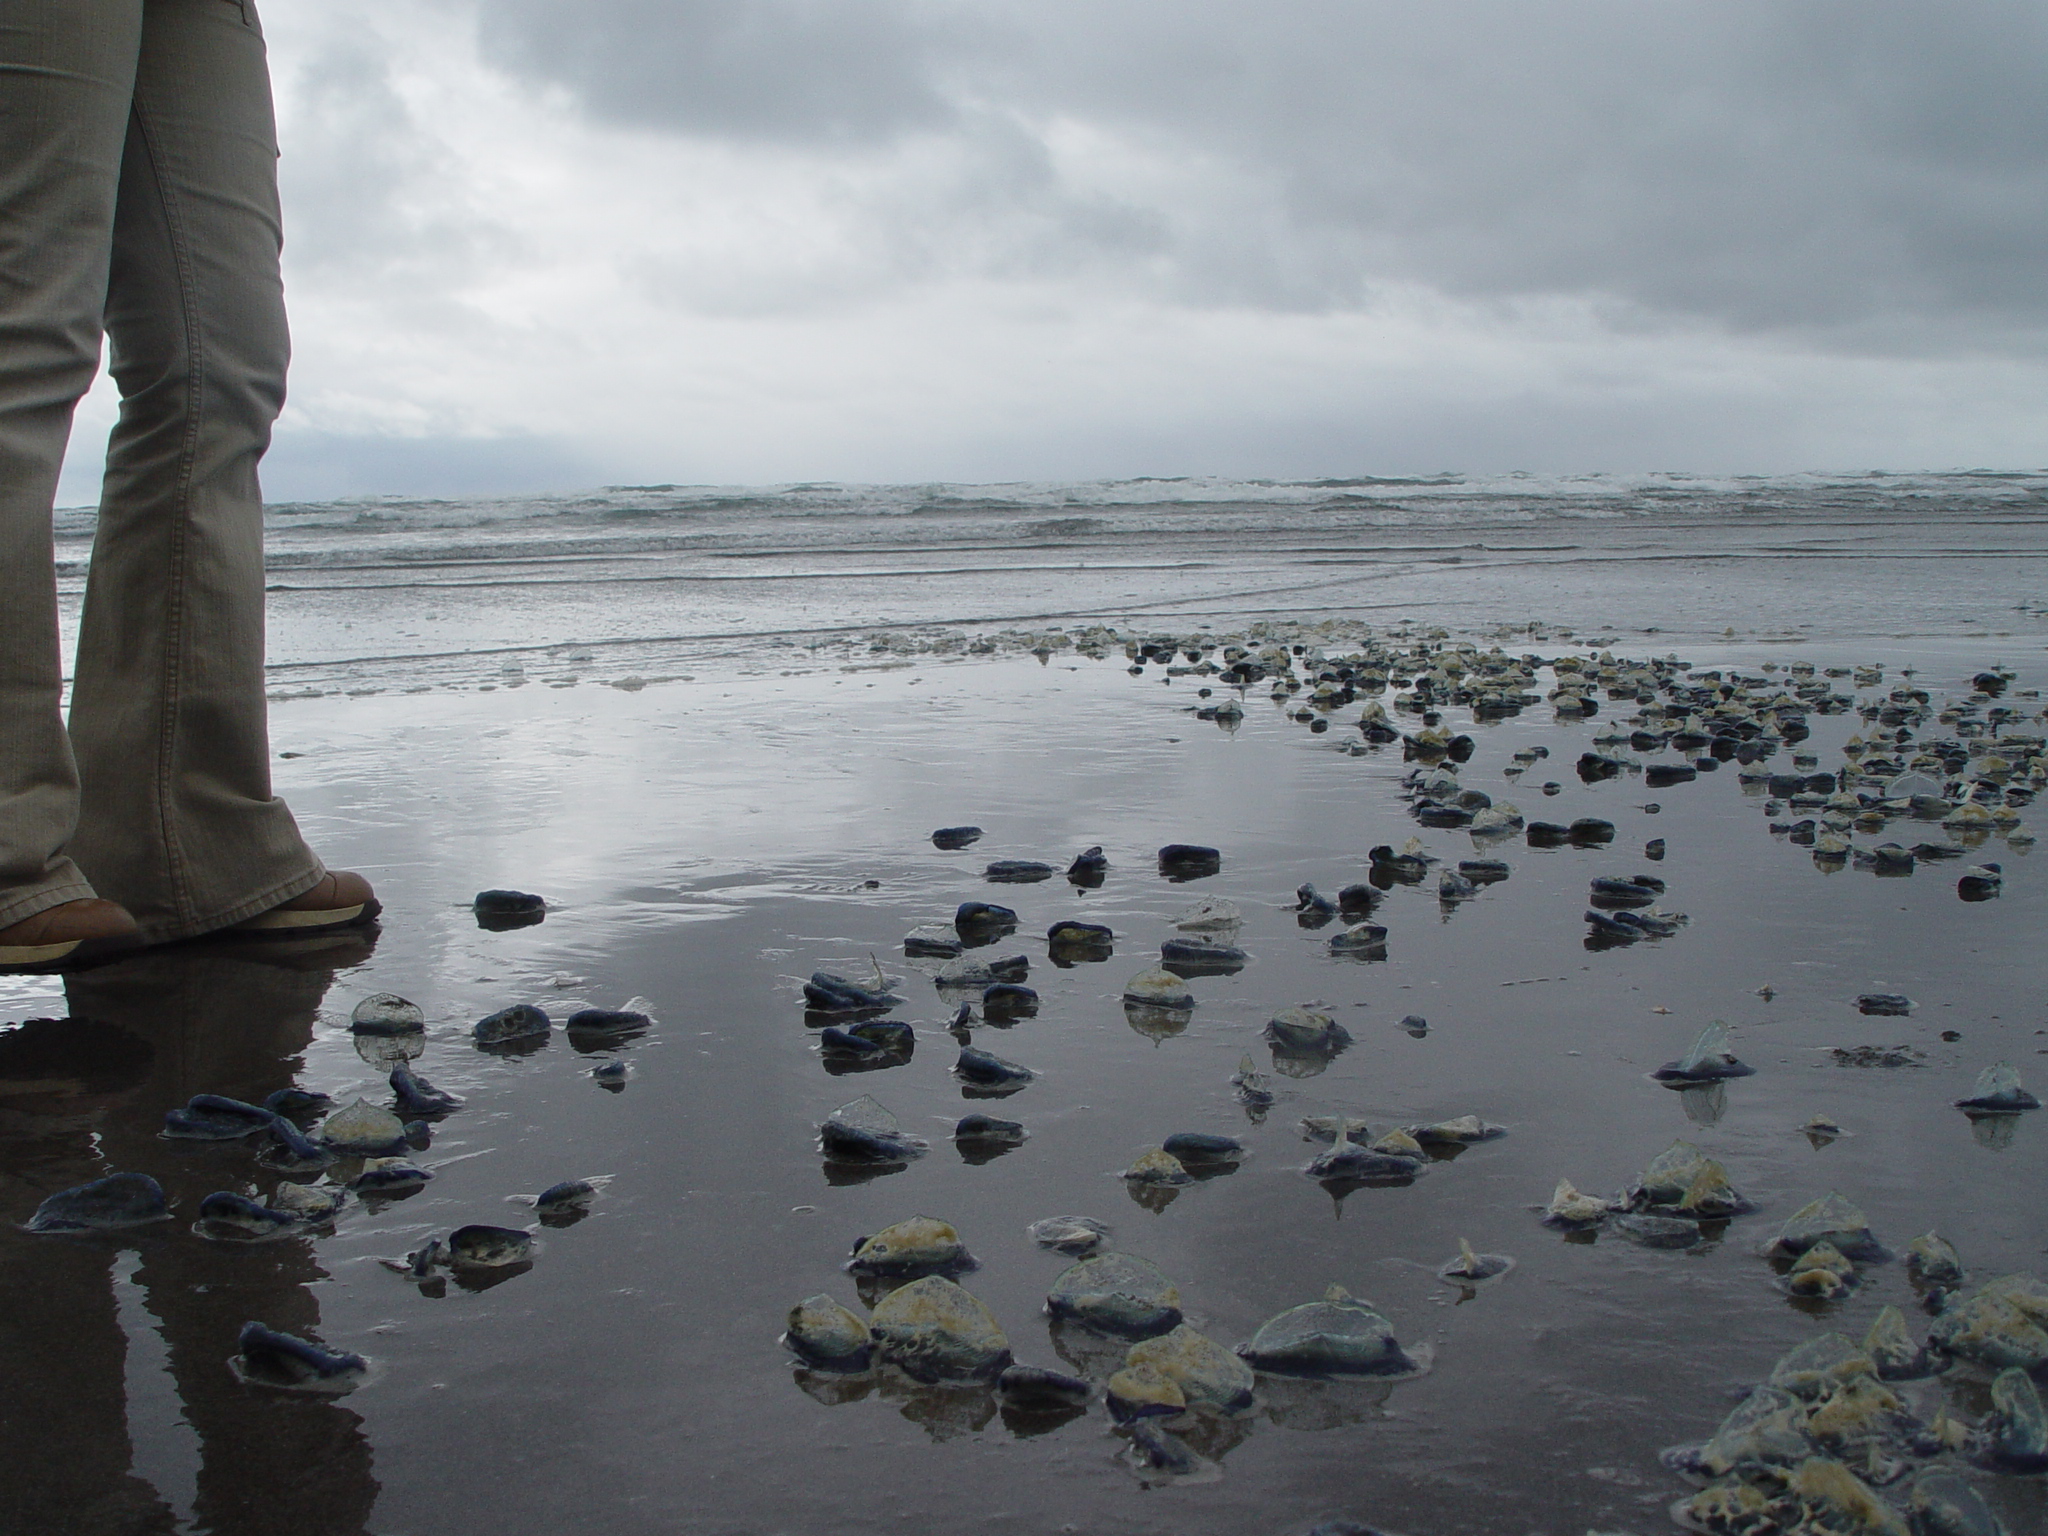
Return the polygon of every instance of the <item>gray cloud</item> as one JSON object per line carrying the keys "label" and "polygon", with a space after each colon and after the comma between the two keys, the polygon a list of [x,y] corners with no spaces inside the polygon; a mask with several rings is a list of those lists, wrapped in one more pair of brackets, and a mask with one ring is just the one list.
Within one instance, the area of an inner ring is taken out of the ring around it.
{"label": "gray cloud", "polygon": [[281,125],[280,184],[292,264],[301,271],[345,274],[353,281],[417,280],[424,268],[443,267],[475,257],[478,229],[459,202],[451,206],[439,187],[452,162],[433,130],[409,105],[392,80],[390,59],[373,36],[335,27],[320,50],[281,84],[290,110]]}
{"label": "gray cloud", "polygon": [[[961,157],[948,180],[900,185],[876,203],[877,283],[953,270],[1100,268],[1172,302],[1310,311],[1371,305],[1377,285],[1413,282],[1478,302],[1570,293],[1607,303],[1618,328],[1702,320],[1740,330],[1805,333],[1837,348],[1932,352],[2040,346],[2048,309],[2048,11],[2009,0],[1805,0],[1791,5],[1759,0],[1310,0],[1256,9],[1226,0],[1043,0],[1029,8],[978,1],[622,0],[490,0],[477,14],[487,58],[518,77],[567,90],[593,118],[694,137],[881,156],[936,139]],[[1049,143],[1076,130],[1100,132],[1186,176],[1149,186],[1144,174],[1073,186],[1074,164],[1018,153],[1020,134]]]}
{"label": "gray cloud", "polygon": [[[280,118],[296,368],[266,483],[278,499],[369,493],[478,494],[624,480],[964,479],[1192,472],[1289,475],[1445,469],[1771,469],[2039,462],[2048,381],[2048,11],[1987,0],[1285,0],[1257,9],[1233,0],[431,0],[267,0]],[[112,401],[99,389],[83,411],[66,498],[89,497]]]}
{"label": "gray cloud", "polygon": [[571,89],[595,116],[608,121],[746,139],[867,143],[907,130],[942,127],[953,118],[952,106],[934,84],[935,62],[946,46],[948,28],[895,0],[608,0],[486,0],[477,13],[483,56],[510,71]]}
{"label": "gray cloud", "polygon": [[267,500],[273,504],[383,495],[436,496],[485,495],[572,489],[597,483],[604,478],[599,466],[576,446],[527,436],[489,438],[399,437],[320,432],[282,426],[261,470]]}

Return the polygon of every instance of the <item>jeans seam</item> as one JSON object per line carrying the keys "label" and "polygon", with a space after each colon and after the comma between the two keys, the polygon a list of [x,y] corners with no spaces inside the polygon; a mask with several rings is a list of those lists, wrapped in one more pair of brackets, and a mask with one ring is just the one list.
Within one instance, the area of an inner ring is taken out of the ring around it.
{"label": "jeans seam", "polygon": [[0,902],[0,927],[10,927],[70,901],[95,898],[96,893],[89,883],[82,880],[72,880],[41,888],[8,901]]}
{"label": "jeans seam", "polygon": [[185,346],[187,411],[171,510],[174,517],[167,580],[162,684],[163,712],[158,734],[158,761],[154,788],[160,834],[163,840],[173,909],[188,921],[192,917],[189,869],[177,834],[173,785],[176,742],[180,727],[180,687],[184,649],[185,595],[192,496],[203,405],[203,356],[195,278],[178,206],[165,174],[165,151],[139,98],[132,108],[149,156],[151,178],[166,224],[178,285]]}

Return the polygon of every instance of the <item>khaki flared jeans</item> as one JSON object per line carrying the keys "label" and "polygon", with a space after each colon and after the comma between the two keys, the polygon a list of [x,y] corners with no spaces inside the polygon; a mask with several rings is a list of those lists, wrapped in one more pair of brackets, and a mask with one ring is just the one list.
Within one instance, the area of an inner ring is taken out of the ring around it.
{"label": "khaki flared jeans", "polygon": [[[289,345],[282,297],[275,130],[262,35],[248,0],[0,0],[0,927],[77,897],[98,895],[128,906],[151,943],[187,937],[235,923],[311,889],[325,873],[270,785],[264,686],[262,511],[256,470],[282,402]],[[122,405],[111,437],[66,729],[50,514],[75,407],[96,373],[103,330]]]}

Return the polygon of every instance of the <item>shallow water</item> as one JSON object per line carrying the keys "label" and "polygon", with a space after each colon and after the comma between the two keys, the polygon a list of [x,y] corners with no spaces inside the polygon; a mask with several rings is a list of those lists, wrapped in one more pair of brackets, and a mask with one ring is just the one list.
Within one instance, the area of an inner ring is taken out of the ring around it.
{"label": "shallow water", "polygon": [[[1635,778],[1581,785],[1570,764],[1616,711],[1565,726],[1545,707],[1487,726],[1462,779],[1551,822],[1598,814],[1620,828],[1609,851],[1501,846],[1514,875],[1446,916],[1429,885],[1390,893],[1384,963],[1338,961],[1294,918],[1293,887],[1363,879],[1367,847],[1408,838],[1399,747],[1356,758],[1283,716],[1255,687],[1236,731],[1190,717],[1200,679],[1131,678],[1121,658],[980,659],[614,689],[524,689],[295,703],[276,712],[280,786],[331,861],[372,871],[389,907],[376,945],[188,947],[77,975],[0,982],[5,1018],[66,1014],[97,1022],[0,1032],[0,1288],[12,1529],[46,1531],[904,1531],[1293,1532],[1339,1512],[1404,1533],[1658,1531],[1683,1486],[1656,1462],[1660,1447],[1701,1438],[1786,1348],[1829,1328],[1858,1334],[1888,1301],[1925,1332],[1897,1263],[1838,1306],[1801,1310],[1753,1251],[1796,1206],[1832,1187],[1858,1201],[1891,1247],[1938,1226],[1978,1276],[2048,1267],[2048,1125],[2024,1120],[2009,1146],[1987,1149],[1950,1105],[1994,1059],[2048,1077],[2037,858],[2006,849],[2002,899],[1959,903],[1951,863],[1895,880],[1819,872],[1724,772],[1655,792]],[[1227,1346],[1334,1282],[1372,1300],[1436,1361],[1430,1375],[1377,1392],[1264,1385],[1255,1417],[1195,1440],[1223,1475],[1203,1484],[1147,1488],[1124,1467],[1102,1406],[1046,1434],[1022,1434],[981,1394],[878,1385],[810,1393],[775,1340],[790,1305],[821,1290],[858,1307],[843,1261],[856,1237],[918,1212],[954,1221],[983,1266],[964,1283],[991,1306],[1022,1362],[1061,1365],[1041,1304],[1064,1260],[1030,1244],[1027,1223],[1068,1211],[1097,1217],[1178,1283],[1192,1322]],[[162,1112],[201,1090],[252,1098],[292,1081],[347,1097],[381,1088],[345,1028],[356,999],[386,989],[414,998],[431,1021],[420,1073],[467,1098],[422,1157],[438,1177],[412,1198],[351,1208],[332,1235],[230,1249],[187,1230],[201,1195],[250,1178],[248,1153],[158,1140]],[[1043,1075],[996,1106],[963,1100],[940,999],[900,939],[970,897],[1017,907],[1019,933],[981,954],[1028,954],[1040,1015],[975,1040]],[[1764,1209],[1688,1253],[1564,1240],[1535,1219],[1558,1177],[1610,1194],[1679,1135],[1700,1143]],[[429,1294],[377,1264],[463,1222],[528,1223],[506,1196],[597,1172],[618,1176],[585,1221],[543,1231],[534,1267],[487,1288]],[[1475,1112],[1511,1133],[1435,1166],[1411,1186],[1333,1195],[1301,1174],[1300,1116],[1343,1110],[1388,1126]],[[904,982],[919,1049],[906,1066],[834,1077],[819,1060],[798,991],[813,968],[861,974],[873,958]],[[1240,903],[1247,968],[1192,983],[1200,1004],[1185,1032],[1158,1040],[1132,1030],[1116,997],[1202,895]],[[1250,1124],[1228,1080],[1272,1012],[1314,1000],[1338,1014],[1356,1044]],[[45,1193],[119,1167],[161,1177],[180,1219],[113,1238],[33,1239],[12,1228]],[[658,1027],[618,1053],[579,1052],[560,1031],[531,1055],[482,1054],[467,1027],[508,1002],[616,1005],[648,998]],[[249,1318],[371,1356],[374,1379],[335,1402],[239,1384],[225,1363]],[[902,1172],[850,1184],[827,1177],[813,1141],[819,1119],[870,1092],[935,1146]],[[1650,867],[1692,923],[1672,939],[1599,953],[1583,946],[1586,880]],[[1140,1150],[1181,1129],[1245,1136],[1252,1159],[1150,1211],[1116,1176]],[[1718,1016],[1758,1075],[1732,1083],[1711,1125],[1645,1076]],[[1805,645],[1816,664],[1916,657],[1923,686],[1956,688],[1991,658],[1985,642]],[[984,883],[991,859],[1066,860],[1098,842],[1113,864],[1102,889]],[[954,1151],[949,1123],[976,1106],[1025,1122],[1030,1142],[980,1166]],[[1045,927],[1071,915],[1115,928],[1115,958],[1064,970],[1045,962]],[[544,925],[485,933],[466,901],[497,884],[546,893]],[[1463,1237],[1519,1266],[1467,1302],[1433,1273]],[[1161,880],[1151,854],[1174,840],[1222,848],[1221,874],[1184,885]],[[2016,1533],[2048,1520],[2040,1480],[1986,1480]],[[1893,1071],[1834,1066],[1829,1046],[1913,1044],[1927,1064]],[[1865,1018],[1851,1000],[1869,990],[1910,994],[1910,1018]],[[1854,716],[1814,717],[1813,749],[1828,768]],[[965,822],[988,832],[966,851],[934,850],[931,829]],[[1796,1128],[1820,1112],[1853,1134],[1816,1151]],[[1552,752],[1513,789],[1499,773],[1516,747]],[[609,1053],[634,1069],[616,1096],[587,1076]],[[1764,653],[1692,646],[1688,660],[1753,667]],[[1424,832],[1433,853],[1471,857],[1465,833]],[[2038,642],[2004,654],[2038,687]]]}
{"label": "shallow water", "polygon": [[[775,642],[798,661],[825,637],[874,627],[1110,620],[1181,625],[1289,613],[1483,625],[1532,621],[1693,641],[1710,636],[1999,635],[2038,633],[2048,612],[2048,473],[1959,472],[1908,476],[1505,476],[1291,482],[1172,479],[996,485],[644,487],[479,502],[376,499],[272,507],[269,522],[271,672],[279,695],[495,682],[508,666],[538,677],[617,680],[713,670]],[[93,520],[81,510],[58,519],[67,623],[75,619]]]}

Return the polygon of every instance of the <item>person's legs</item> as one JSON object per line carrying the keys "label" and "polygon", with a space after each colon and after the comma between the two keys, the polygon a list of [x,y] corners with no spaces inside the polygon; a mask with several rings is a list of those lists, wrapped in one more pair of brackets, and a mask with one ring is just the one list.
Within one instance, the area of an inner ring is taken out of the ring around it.
{"label": "person's legs", "polygon": [[74,409],[97,370],[115,200],[143,23],[143,0],[10,0],[0,7],[0,625],[0,890],[0,931],[95,892],[65,852],[78,818],[78,780],[60,712],[61,674],[50,514]]}
{"label": "person's legs", "polygon": [[83,618],[70,721],[82,785],[81,815],[70,853],[100,892],[130,908],[150,943],[191,936],[252,918],[322,885],[327,873],[270,787],[264,683],[262,508],[255,470],[282,402],[288,347],[280,271],[275,135],[263,43],[253,10],[241,0],[144,0],[138,62],[115,211],[104,317],[123,405],[112,440]]}
{"label": "person's legs", "polygon": [[149,1041],[111,1024],[68,1018],[28,1020],[0,1032],[0,1221],[8,1230],[0,1245],[0,1360],[5,1362],[7,1388],[0,1402],[0,1530],[49,1536],[174,1536],[184,1528],[169,1504],[137,1471],[129,1419],[126,1374],[128,1347],[117,1301],[114,1246],[22,1237],[10,1230],[50,1193],[109,1173],[101,1133],[145,1117],[136,1102],[159,1063]]}
{"label": "person's legs", "polygon": [[[241,1326],[252,1319],[291,1333],[321,1337],[323,1285],[333,1268],[308,1239],[243,1246],[225,1266],[216,1245],[188,1240],[147,1243],[133,1281],[158,1326],[183,1420],[198,1437],[199,1451],[192,1528],[225,1536],[364,1536],[379,1490],[361,1420],[343,1405],[317,1396],[252,1392],[224,1367]],[[366,959],[364,939],[330,934],[328,958],[294,956],[290,945],[214,943],[141,954],[66,979],[72,1018],[120,1029],[154,1048],[151,1075],[122,1107],[91,1126],[106,1168],[147,1172],[158,1178],[180,1212],[189,1212],[220,1181],[219,1160],[182,1155],[159,1135],[164,1113],[201,1091],[256,1101],[298,1079],[323,999],[340,967]],[[362,1340],[325,1333],[329,1346],[362,1349]],[[102,1453],[112,1462],[124,1446]]]}

